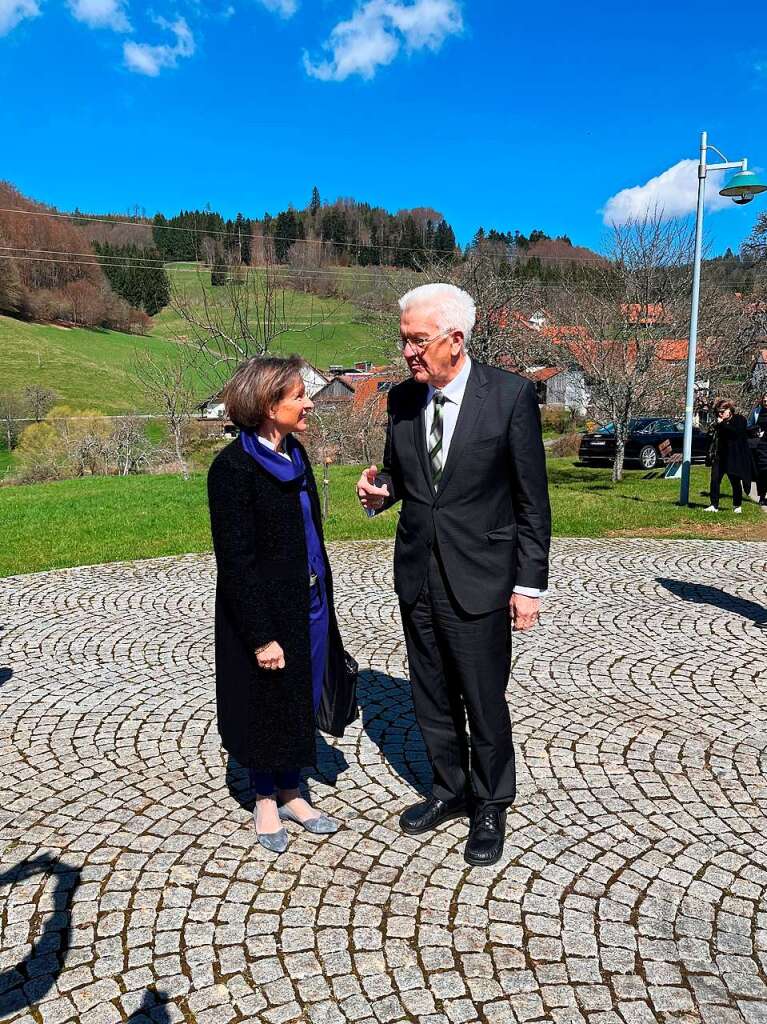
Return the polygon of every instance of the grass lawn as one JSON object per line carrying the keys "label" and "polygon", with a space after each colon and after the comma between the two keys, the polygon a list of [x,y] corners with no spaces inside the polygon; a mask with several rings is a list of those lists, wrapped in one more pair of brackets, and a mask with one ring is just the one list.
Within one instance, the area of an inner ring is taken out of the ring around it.
{"label": "grass lawn", "polygon": [[11,466],[13,458],[12,453],[8,451],[8,449],[4,447],[0,447],[0,481]]}
{"label": "grass lawn", "polygon": [[[0,547],[0,577],[54,568],[210,550],[204,474],[198,472],[187,482],[175,476],[141,476],[125,478],[90,478],[39,485],[0,488],[0,521],[3,525],[3,543]],[[767,517],[755,505],[746,503],[742,519],[732,516],[726,496],[719,517],[703,516],[702,509],[709,501],[699,493],[706,489],[708,476],[704,467],[694,468],[691,492],[696,505],[688,509],[677,508],[678,483],[642,478],[642,473],[628,473],[625,481],[613,488],[608,471],[577,467],[570,458],[549,460],[554,529],[556,536],[646,536],[672,538],[767,540]],[[330,513],[325,531],[329,540],[391,538],[396,528],[397,516],[394,510],[372,520],[365,518],[358,505],[353,486],[360,472],[356,466],[331,466]]]}

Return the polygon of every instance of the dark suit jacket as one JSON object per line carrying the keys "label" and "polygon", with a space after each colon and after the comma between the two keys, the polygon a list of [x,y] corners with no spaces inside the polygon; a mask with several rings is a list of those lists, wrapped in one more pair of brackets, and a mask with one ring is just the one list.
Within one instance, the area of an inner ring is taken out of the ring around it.
{"label": "dark suit jacket", "polygon": [[381,476],[388,485],[390,496],[383,508],[402,500],[394,557],[395,590],[403,602],[413,603],[420,592],[427,571],[431,550],[436,541],[452,593],[465,612],[480,615],[506,605],[515,585],[545,589],[547,585],[551,519],[539,409],[533,384],[516,374],[473,362],[441,481],[436,493],[432,485],[426,445],[424,412],[428,387],[411,379],[396,386],[389,394],[387,436]]}

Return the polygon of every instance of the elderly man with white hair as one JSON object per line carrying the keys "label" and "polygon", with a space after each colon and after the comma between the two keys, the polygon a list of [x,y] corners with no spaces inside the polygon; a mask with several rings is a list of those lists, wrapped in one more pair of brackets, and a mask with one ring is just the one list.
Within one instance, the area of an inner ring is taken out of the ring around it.
{"label": "elderly man with white hair", "polygon": [[506,810],[515,798],[516,784],[511,722],[505,693],[511,664],[511,630],[529,630],[537,621],[541,595],[547,585],[551,519],[539,411],[533,384],[520,376],[470,360],[467,349],[477,313],[469,294],[449,284],[430,284],[413,289],[401,298],[401,347],[412,376],[389,392],[387,436],[382,468],[368,467],[358,481],[356,493],[370,515],[402,501],[394,554],[394,583],[400,602],[416,715],[433,769],[432,795],[403,811],[399,825],[409,836],[428,832],[449,819],[468,816],[471,823],[464,857],[471,865],[493,865],[503,853]]}

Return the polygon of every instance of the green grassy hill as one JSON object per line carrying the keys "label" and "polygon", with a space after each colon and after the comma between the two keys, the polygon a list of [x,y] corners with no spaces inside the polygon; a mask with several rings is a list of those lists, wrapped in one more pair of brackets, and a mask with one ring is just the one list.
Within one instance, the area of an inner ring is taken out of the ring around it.
{"label": "green grassy hill", "polygon": [[[130,370],[137,351],[149,350],[157,356],[173,353],[179,338],[189,337],[190,328],[170,306],[156,316],[150,337],[122,334],[118,332],[27,323],[0,315],[0,389],[13,391],[35,383],[54,389],[67,404],[95,408],[107,414],[152,412]],[[296,328],[278,336],[273,347],[275,354],[297,352],[322,369],[333,363],[348,364],[358,360],[389,361],[392,347],[375,337],[369,326],[361,322],[355,305],[292,291],[285,293],[284,317]],[[174,286],[185,291],[192,305],[201,310],[205,291],[220,303],[226,300],[226,288],[210,288],[210,273],[198,274],[193,264],[177,264],[170,271]],[[209,390],[201,383],[201,399]]]}
{"label": "green grassy hill", "polygon": [[[280,317],[296,328],[279,335],[272,346],[276,354],[298,353],[321,369],[335,363],[348,365],[356,361],[369,359],[377,363],[390,361],[395,337],[388,344],[375,337],[368,325],[362,322],[359,309],[351,302],[337,299],[325,299],[303,292],[284,289],[284,306],[280,302]],[[190,263],[178,263],[167,267],[174,292],[182,294],[191,307],[202,314],[205,302],[227,306],[229,287],[211,287],[209,273]],[[155,317],[152,334],[159,338],[182,338],[190,335],[191,328],[170,305]],[[347,286],[362,295],[366,287],[358,269],[333,268],[331,273],[347,280]],[[285,271],[280,268],[275,272],[282,282]],[[392,291],[392,306],[396,304]]]}
{"label": "green grassy hill", "polygon": [[176,347],[172,342],[161,338],[135,336],[115,332],[27,323],[0,315],[0,358],[2,389],[12,391],[34,384],[50,387],[68,404],[96,409],[107,414],[150,411],[137,383],[131,376],[130,368],[137,350],[148,349],[159,356],[175,351]]}

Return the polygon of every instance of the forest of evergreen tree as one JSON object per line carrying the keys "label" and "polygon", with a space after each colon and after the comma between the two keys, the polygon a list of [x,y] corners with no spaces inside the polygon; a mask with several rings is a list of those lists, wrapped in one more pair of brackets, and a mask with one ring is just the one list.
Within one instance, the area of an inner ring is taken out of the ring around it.
{"label": "forest of evergreen tree", "polygon": [[155,244],[165,261],[202,260],[214,263],[223,254],[227,262],[248,265],[270,259],[279,263],[289,262],[291,248],[299,242],[312,243],[323,263],[344,266],[388,265],[417,268],[429,253],[451,258],[458,252],[454,231],[441,214],[431,208],[417,208],[392,214],[381,208],[351,199],[341,199],[324,204],[315,186],[310,202],[301,210],[290,207],[273,215],[267,212],[259,218],[249,218],[240,213],[232,220],[211,209],[183,211],[170,218],[158,213],[152,221]]}

